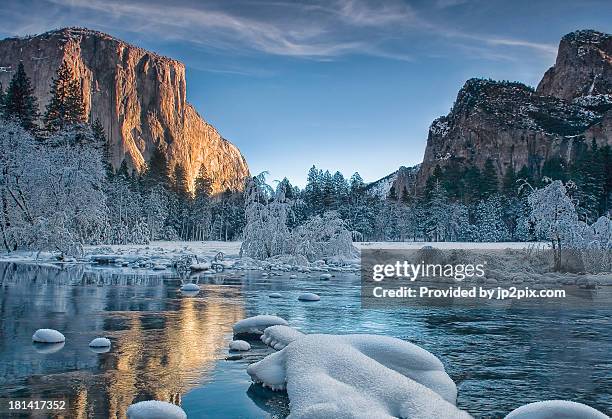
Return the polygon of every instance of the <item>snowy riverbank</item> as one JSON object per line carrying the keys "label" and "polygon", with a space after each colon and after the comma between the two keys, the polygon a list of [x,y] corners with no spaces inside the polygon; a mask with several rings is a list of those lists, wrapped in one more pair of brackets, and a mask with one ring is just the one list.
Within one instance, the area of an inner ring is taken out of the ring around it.
{"label": "snowy riverbank", "polygon": [[[333,258],[308,263],[304,258],[287,255],[278,256],[262,261],[246,257],[239,258],[241,242],[208,241],[204,242],[159,241],[144,245],[120,245],[88,246],[84,248],[83,256],[76,258],[62,258],[59,253],[22,251],[9,253],[0,253],[0,261],[56,266],[73,265],[77,264],[82,265],[87,269],[112,269],[149,275],[162,274],[171,274],[176,270],[188,272],[192,274],[212,274],[216,272],[215,268],[238,271],[255,270],[263,271],[261,275],[274,275],[273,271],[280,272],[292,272],[296,275],[310,272],[324,274],[328,272],[357,272],[360,268],[360,258],[345,259]],[[599,286],[612,284],[612,274],[557,273],[534,267],[534,259],[537,264],[538,252],[534,249],[544,249],[548,246],[543,243],[505,242],[498,243],[462,242],[359,242],[354,244],[358,250],[390,249],[395,250],[413,250],[431,247],[447,250],[456,249],[478,253],[495,262],[484,280],[491,285],[502,283],[543,285],[548,284]]]}

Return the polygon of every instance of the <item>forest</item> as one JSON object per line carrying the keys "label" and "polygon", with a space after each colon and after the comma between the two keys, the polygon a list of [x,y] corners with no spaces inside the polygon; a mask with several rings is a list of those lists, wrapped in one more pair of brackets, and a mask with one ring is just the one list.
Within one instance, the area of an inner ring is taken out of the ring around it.
{"label": "forest", "polygon": [[374,194],[357,172],[347,179],[342,173],[311,167],[304,189],[293,186],[286,178],[268,185],[264,174],[245,180],[244,191],[229,191],[213,196],[211,182],[203,165],[192,189],[189,185],[185,169],[179,165],[170,168],[161,147],[155,150],[144,173],[135,173],[125,161],[117,171],[110,165],[109,146],[102,125],[86,116],[81,87],[66,62],[59,69],[50,88],[51,100],[41,113],[29,79],[21,64],[6,89],[0,88],[2,127],[0,131],[0,196],[2,208],[0,222],[2,247],[8,251],[23,249],[51,249],[72,253],[89,244],[143,244],[155,240],[249,240],[263,220],[248,212],[255,202],[261,205],[257,211],[268,210],[268,226],[274,231],[301,232],[322,220],[349,233],[352,241],[468,241],[491,242],[539,240],[550,234],[539,230],[530,196],[554,184],[570,202],[578,222],[590,226],[603,216],[608,219],[612,186],[612,158],[609,146],[583,145],[571,165],[560,159],[545,161],[537,175],[531,170],[510,171],[500,180],[490,159],[481,169],[452,162],[443,168],[437,167],[419,194],[405,190],[398,194],[393,186],[386,197]]}

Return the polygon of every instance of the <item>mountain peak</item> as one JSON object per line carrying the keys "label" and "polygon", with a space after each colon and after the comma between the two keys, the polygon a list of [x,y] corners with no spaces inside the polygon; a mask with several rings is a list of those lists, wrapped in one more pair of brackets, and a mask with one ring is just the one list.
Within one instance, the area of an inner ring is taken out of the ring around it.
{"label": "mountain peak", "polygon": [[562,37],[562,41],[579,43],[588,44],[599,44],[608,40],[612,37],[612,35],[598,31],[590,29],[585,29],[581,30],[577,30],[573,32],[567,34]]}
{"label": "mountain peak", "polygon": [[548,95],[567,100],[571,100],[581,97],[605,94],[610,94],[612,90],[612,35],[593,30],[578,30],[564,36],[560,41],[556,63],[545,74],[538,86],[537,92],[544,95]]}

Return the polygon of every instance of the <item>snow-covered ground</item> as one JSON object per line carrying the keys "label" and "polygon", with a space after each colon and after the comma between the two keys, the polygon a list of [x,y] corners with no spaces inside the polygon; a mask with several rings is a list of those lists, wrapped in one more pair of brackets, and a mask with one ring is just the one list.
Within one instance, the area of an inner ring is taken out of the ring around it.
{"label": "snow-covered ground", "polygon": [[[360,268],[359,258],[346,259],[330,258],[309,263],[303,258],[287,255],[278,256],[262,261],[246,257],[239,258],[241,242],[227,242],[217,241],[199,242],[159,241],[144,245],[110,245],[85,247],[83,256],[76,258],[61,258],[58,253],[46,252],[26,252],[0,253],[0,261],[22,262],[40,265],[56,266],[64,264],[82,264],[88,269],[105,269],[110,268],[150,275],[156,274],[167,275],[175,268],[194,273],[214,273],[217,269],[228,269],[240,271],[251,270],[261,270],[263,276],[279,275],[278,271],[285,272],[305,273],[321,272],[321,279],[329,279],[330,272],[357,272]],[[388,249],[393,250],[417,250],[426,247],[471,250],[486,257],[489,262],[486,279],[488,283],[541,284],[584,285],[584,287],[598,285],[612,285],[612,273],[594,275],[551,272],[540,262],[539,250],[549,248],[547,243],[506,242],[496,243],[468,242],[359,242],[354,244],[358,250]],[[223,254],[222,260],[214,260],[219,253]],[[531,251],[521,252],[523,248]]]}

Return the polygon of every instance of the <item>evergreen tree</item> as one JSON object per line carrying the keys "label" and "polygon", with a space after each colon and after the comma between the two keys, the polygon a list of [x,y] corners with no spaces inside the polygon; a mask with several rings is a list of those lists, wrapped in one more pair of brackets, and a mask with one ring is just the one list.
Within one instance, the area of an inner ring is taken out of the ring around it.
{"label": "evergreen tree", "polygon": [[81,88],[79,80],[75,79],[73,72],[65,60],[58,70],[57,74],[52,83],[50,92],[51,96],[50,102],[48,103],[44,117],[45,128],[50,132],[55,132],[69,126],[84,123],[87,121]]}
{"label": "evergreen tree", "polygon": [[155,186],[158,185],[168,189],[171,183],[168,164],[165,152],[159,144],[153,152],[147,166],[147,168],[143,175],[143,186],[147,189],[151,189]]}
{"label": "evergreen tree", "polygon": [[503,219],[503,207],[501,199],[498,195],[494,195],[485,200],[479,202],[476,209],[476,227],[478,240],[482,242],[497,242],[509,240],[510,236],[508,229]]}
{"label": "evergreen tree", "polygon": [[107,176],[107,179],[109,179],[113,176],[114,172],[112,165],[112,152],[110,144],[107,140],[104,129],[99,119],[97,117],[92,126],[92,133],[93,137],[96,147],[102,148],[103,152],[103,163],[104,163]]}
{"label": "evergreen tree", "polygon": [[333,178],[329,170],[326,170],[322,177],[321,198],[324,211],[336,209],[337,207],[337,201],[336,199]]}
{"label": "evergreen tree", "polygon": [[497,173],[492,159],[487,159],[484,166],[481,179],[480,186],[480,193],[481,197],[486,198],[498,192],[499,185]]}
{"label": "evergreen tree", "polygon": [[577,212],[581,219],[589,223],[598,219],[602,198],[604,194],[607,175],[605,172],[605,164],[596,142],[593,138],[591,146],[580,153],[573,168],[573,179],[577,187],[577,191],[572,197],[578,201]]}
{"label": "evergreen tree", "polygon": [[481,187],[481,174],[479,168],[475,166],[471,166],[466,169],[464,175],[465,183],[465,190],[464,199],[466,203],[478,201],[481,197],[480,189]]}
{"label": "evergreen tree", "polygon": [[556,157],[546,160],[542,168],[542,177],[547,177],[553,180],[560,180],[564,182],[568,180],[567,168],[564,160],[558,157]]}
{"label": "evergreen tree", "polygon": [[516,196],[518,189],[519,185],[517,183],[517,175],[512,164],[511,164],[504,175],[502,183],[502,189],[503,193],[507,196]]}
{"label": "evergreen tree", "polygon": [[11,80],[7,90],[3,96],[2,105],[2,111],[5,118],[9,119],[14,118],[19,121],[20,125],[25,129],[32,132],[36,129],[36,121],[38,117],[38,106],[37,101],[34,95],[30,80],[26,74],[22,63],[19,63],[17,71]]}
{"label": "evergreen tree", "polygon": [[309,209],[309,214],[322,213],[322,173],[313,165],[309,170],[307,178],[307,183],[304,192],[305,201]]}

